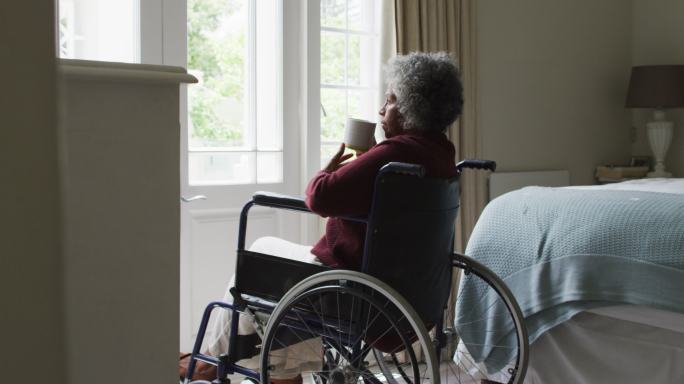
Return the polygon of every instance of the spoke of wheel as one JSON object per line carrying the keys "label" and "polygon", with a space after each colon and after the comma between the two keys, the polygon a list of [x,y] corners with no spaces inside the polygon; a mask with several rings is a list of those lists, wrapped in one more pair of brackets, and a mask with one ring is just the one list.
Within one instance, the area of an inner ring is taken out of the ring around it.
{"label": "spoke of wheel", "polygon": [[[375,339],[378,340],[385,336],[390,330],[394,329],[394,328],[390,326],[388,329],[383,332],[380,336]],[[373,346],[372,344],[368,344],[362,351],[363,352],[359,355],[362,356],[363,356],[365,351],[366,352],[369,351]],[[395,348],[393,351],[396,351],[401,345],[400,346]],[[410,348],[410,346],[406,346],[406,348]],[[356,357],[355,360],[356,360],[360,357]]]}
{"label": "spoke of wheel", "polygon": [[[408,382],[413,382],[407,374],[401,370],[401,366],[396,359],[395,354],[400,351],[405,349],[408,350],[412,348],[411,344],[407,344],[402,340],[401,344],[393,349],[392,351],[388,352],[392,357],[397,367],[400,371],[400,375]],[[404,366],[413,367],[415,362],[411,361],[404,364]],[[372,343],[363,349],[366,351],[371,348],[373,348]],[[391,328],[390,328],[382,334],[378,339],[382,338]],[[418,372],[418,379],[421,380],[422,375]],[[415,354],[412,350],[409,354],[413,354],[415,359]],[[418,363],[416,358],[415,364],[419,364]],[[426,365],[425,372],[428,370]],[[414,376],[417,372],[413,372]],[[413,371],[415,369],[410,369]]]}
{"label": "spoke of wheel", "polygon": [[[452,362],[448,362],[447,365],[446,373],[447,379],[447,383],[449,383],[449,373],[451,372],[457,378],[458,382],[458,383],[462,383],[461,376],[461,370],[457,363],[453,362],[453,365],[452,364]],[[451,367],[455,365],[454,369]]]}
{"label": "spoke of wheel", "polygon": [[341,335],[342,329],[341,318],[340,301],[339,292],[336,292],[337,315],[338,323],[338,332],[337,330],[338,336],[338,342],[341,346]]}
{"label": "spoke of wheel", "polygon": [[[327,332],[326,322],[325,321],[323,317],[322,299],[322,295],[319,291],[319,301],[321,301],[321,312],[317,311],[309,296],[305,297],[309,305],[317,316],[319,317],[321,323],[321,327],[324,333],[325,331],[327,336],[333,339],[333,335]],[[300,321],[304,322],[303,320]]]}
{"label": "spoke of wheel", "polygon": [[[468,369],[464,366],[462,368],[459,363],[455,363],[458,364],[459,370],[459,378],[460,376],[460,372],[462,371],[466,373],[473,381],[477,381],[478,379],[472,375]],[[463,352],[459,351],[457,351],[457,356],[460,352],[461,355],[463,355]],[[461,361],[461,359],[459,359],[459,362]],[[480,373],[482,373],[481,370]],[[483,376],[486,377],[486,376],[487,375]]]}
{"label": "spoke of wheel", "polygon": [[[377,305],[373,304],[369,302],[369,306],[376,310],[378,312],[370,323],[364,330],[364,333],[357,338],[352,345],[353,346],[360,342],[367,334],[368,329],[370,328],[381,315],[383,315],[389,320],[386,314],[381,311]],[[373,344],[369,344],[363,348],[362,347],[361,353],[353,359],[350,363],[352,366],[356,364],[361,357],[365,356],[370,349],[373,348]],[[400,330],[394,327],[390,320],[390,326],[379,336],[374,339],[379,340],[383,338],[388,332],[394,329],[401,340]],[[412,347],[409,345],[405,345],[403,339],[400,345],[396,347],[391,353],[393,353],[399,350]],[[404,320],[406,317],[402,314],[401,318],[398,319],[397,324]],[[389,302],[386,302],[382,308],[385,309]],[[368,317],[370,317],[370,307],[367,313],[369,313]]]}
{"label": "spoke of wheel", "polygon": [[[315,354],[319,353],[319,351],[318,351],[311,346],[307,341],[312,339],[307,339],[305,340],[300,337],[296,332],[292,331],[290,327],[286,327],[285,329],[290,330],[290,332],[294,334],[300,341],[301,343],[305,343],[310,350]],[[277,341],[283,349],[290,347],[292,345],[287,345],[281,341],[274,335],[274,341]],[[303,361],[307,361],[307,360],[292,358],[292,360]],[[272,356],[271,352],[270,351],[268,357]],[[286,359],[290,359],[289,355]],[[280,326],[277,328],[280,329]]]}
{"label": "spoke of wheel", "polygon": [[[479,278],[472,283],[478,285],[474,288],[479,289],[481,285],[485,285],[482,293],[475,302],[477,303],[481,302],[483,297],[489,294],[490,290],[494,292],[498,300],[495,300],[493,304],[481,311],[481,312],[485,313],[494,305],[499,301],[503,301],[503,300],[499,293],[493,287],[490,283],[486,281],[481,277],[471,273],[463,282],[463,286],[468,285],[468,280]],[[467,312],[467,316],[469,316],[477,309],[477,305],[472,305],[469,312]],[[456,302],[461,299],[462,295],[466,290],[460,288]],[[462,315],[457,317],[454,322],[466,317]],[[508,309],[504,301],[504,306],[508,312]]]}
{"label": "spoke of wheel", "polygon": [[[380,315],[384,315],[384,314],[381,309],[387,309],[387,307],[390,303],[390,302],[388,299],[382,307],[375,305],[373,306],[375,306],[378,313],[375,316],[369,325],[367,320],[365,331],[364,329],[364,334],[359,336],[354,342],[354,346],[360,340],[364,339],[367,334],[367,330],[372,326]],[[407,318],[402,314],[401,318],[397,321],[397,324],[401,322],[403,320]],[[368,312],[368,316],[370,316],[370,309]]]}
{"label": "spoke of wheel", "polygon": [[408,376],[402,368],[402,365],[398,360],[395,353],[391,352],[393,353],[389,353],[391,357],[392,361],[397,369],[399,374],[406,382],[410,382],[410,378]]}
{"label": "spoke of wheel", "polygon": [[[354,311],[355,297],[356,296],[352,295],[352,301],[349,319],[349,330],[347,340],[348,345],[351,342],[353,321],[354,317],[353,318]],[[353,354],[353,349],[352,352]]]}
{"label": "spoke of wheel", "polygon": [[[369,324],[367,323],[363,334],[358,336],[357,338],[352,345],[355,345],[365,339],[365,337],[369,328]],[[374,317],[370,324],[370,326],[372,326],[380,315],[383,313],[379,311],[378,312]],[[370,315],[370,311],[368,311],[368,318]]]}
{"label": "spoke of wheel", "polygon": [[476,363],[469,354],[467,354],[461,353],[461,355],[467,358],[470,362],[477,370],[483,377],[487,378],[489,376],[481,370],[479,364]]}
{"label": "spoke of wheel", "polygon": [[[400,375],[405,381],[410,382],[411,382],[411,380],[407,374],[406,374],[402,368],[402,366],[412,367],[414,363],[410,362],[407,362],[403,364],[399,363],[398,359],[396,357],[396,353],[400,350],[403,345],[404,344],[402,344],[391,351],[386,353],[391,356],[392,360],[392,361],[398,370]],[[413,347],[409,346],[405,349],[411,348]]]}
{"label": "spoke of wheel", "polygon": [[479,346],[481,347],[486,346],[490,346],[491,348],[508,349],[512,349],[510,350],[517,349],[519,348],[516,346],[501,345],[493,344],[471,343],[465,343],[464,341],[464,345],[475,346]]}
{"label": "spoke of wheel", "polygon": [[[508,318],[512,316],[509,314],[511,313],[507,312],[503,314],[484,317],[465,322],[459,322],[458,324],[462,326],[464,325],[468,325],[495,319],[500,318]],[[462,319],[462,317],[458,317],[460,318],[455,319],[454,323],[460,319]]]}
{"label": "spoke of wheel", "polygon": [[[304,343],[312,352],[315,356],[316,355],[321,352],[314,349],[308,341],[317,337],[315,333],[309,328],[308,324],[301,319],[301,316],[297,312],[293,310],[300,320],[306,327],[309,333],[312,337],[308,339],[303,339],[299,334],[299,333],[293,330],[292,327],[286,325],[282,323],[278,324],[273,338],[284,348],[290,347],[284,343],[277,338],[277,332],[281,329],[289,330],[292,334],[300,340],[300,343]],[[288,353],[285,358],[288,360],[291,359]],[[305,360],[292,358],[292,360],[307,361]],[[269,358],[271,355],[271,351],[269,351]]]}

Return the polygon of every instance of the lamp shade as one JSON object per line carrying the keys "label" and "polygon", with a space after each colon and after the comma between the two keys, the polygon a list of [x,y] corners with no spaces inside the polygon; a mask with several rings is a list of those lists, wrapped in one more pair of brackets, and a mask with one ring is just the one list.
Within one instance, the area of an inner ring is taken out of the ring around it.
{"label": "lamp shade", "polygon": [[627,97],[626,102],[626,107],[633,108],[661,108],[684,107],[684,65],[649,65],[647,66],[636,66],[632,68]]}

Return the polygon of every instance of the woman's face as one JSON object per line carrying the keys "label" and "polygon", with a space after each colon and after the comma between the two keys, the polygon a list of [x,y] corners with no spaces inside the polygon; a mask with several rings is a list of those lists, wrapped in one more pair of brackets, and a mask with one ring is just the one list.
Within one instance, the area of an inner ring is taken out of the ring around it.
{"label": "woman's face", "polygon": [[401,133],[402,131],[400,120],[400,113],[396,104],[397,99],[395,94],[389,90],[386,94],[386,99],[384,104],[379,111],[379,113],[382,117],[381,124],[386,138],[390,138]]}

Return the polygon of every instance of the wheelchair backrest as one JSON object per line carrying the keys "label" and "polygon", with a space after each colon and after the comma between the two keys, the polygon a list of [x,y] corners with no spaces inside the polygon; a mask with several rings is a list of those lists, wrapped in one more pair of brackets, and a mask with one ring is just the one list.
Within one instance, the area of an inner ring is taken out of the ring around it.
{"label": "wheelchair backrest", "polygon": [[373,201],[368,222],[362,271],[381,279],[395,289],[406,298],[426,323],[435,324],[441,317],[450,290],[452,269],[450,258],[453,248],[455,221],[459,205],[459,188],[458,179],[424,178],[422,166],[400,163],[390,163],[382,168],[376,179]]}

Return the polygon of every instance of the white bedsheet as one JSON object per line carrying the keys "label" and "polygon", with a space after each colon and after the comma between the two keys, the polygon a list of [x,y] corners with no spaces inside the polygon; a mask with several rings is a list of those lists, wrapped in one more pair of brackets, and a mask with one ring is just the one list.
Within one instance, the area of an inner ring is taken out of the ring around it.
{"label": "white bedsheet", "polygon": [[[579,314],[539,337],[531,347],[530,364],[525,384],[645,384],[671,384],[684,382],[684,333],[641,323],[618,319],[588,311]],[[667,320],[667,313],[658,315]]]}
{"label": "white bedsheet", "polygon": [[[593,309],[578,314],[568,321],[555,327],[535,341],[531,347],[530,364],[525,384],[537,384],[570,383],[574,384],[593,383],[638,383],[663,384],[684,382],[684,314],[671,312],[642,306],[620,305]],[[568,188],[590,190],[626,190],[684,194],[684,178],[676,179],[653,178],[635,180],[611,184],[592,186],[573,186]]]}
{"label": "white bedsheet", "polygon": [[612,306],[596,308],[586,311],[607,317],[651,326],[657,328],[664,329],[684,334],[684,314],[667,311],[643,306],[629,305],[619,305],[617,306]]}

